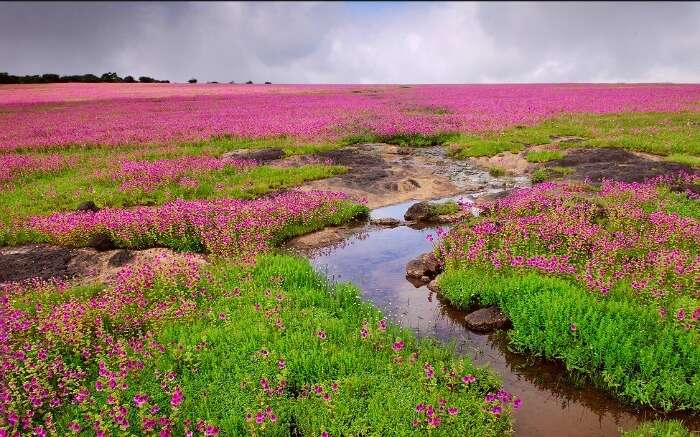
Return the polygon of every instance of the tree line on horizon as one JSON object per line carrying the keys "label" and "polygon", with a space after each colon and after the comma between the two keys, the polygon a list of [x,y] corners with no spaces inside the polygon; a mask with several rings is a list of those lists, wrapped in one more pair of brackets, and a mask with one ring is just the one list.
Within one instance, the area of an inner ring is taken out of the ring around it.
{"label": "tree line on horizon", "polygon": [[60,75],[51,73],[39,75],[27,75],[23,76],[11,75],[6,72],[0,72],[0,84],[31,84],[54,83],[67,83],[71,82],[88,83],[171,83],[169,80],[160,80],[145,76],[140,76],[137,80],[132,76],[119,77],[116,72],[108,72],[98,76],[93,74],[73,75]]}

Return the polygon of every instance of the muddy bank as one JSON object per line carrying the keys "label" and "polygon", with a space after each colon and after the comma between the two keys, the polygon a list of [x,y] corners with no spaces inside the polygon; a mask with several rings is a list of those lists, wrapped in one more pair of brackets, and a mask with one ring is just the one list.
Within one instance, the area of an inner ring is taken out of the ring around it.
{"label": "muddy bank", "polygon": [[544,167],[569,167],[574,171],[566,178],[576,180],[588,180],[597,184],[603,179],[609,179],[627,182],[641,182],[648,178],[666,174],[673,174],[681,171],[688,172],[696,172],[692,167],[682,164],[663,161],[658,157],[637,153],[633,153],[623,149],[615,148],[583,148],[569,150],[562,159],[548,162]]}
{"label": "muddy bank", "polygon": [[315,189],[345,192],[358,199],[366,199],[369,207],[374,208],[410,200],[428,200],[473,191],[496,191],[526,183],[526,178],[507,178],[493,179],[467,161],[460,161],[447,157],[443,147],[438,146],[425,148],[408,148],[384,144],[363,144],[317,154],[320,159],[331,159],[333,163],[346,166],[349,170],[346,174],[305,184],[303,189]]}
{"label": "muddy bank", "polygon": [[[158,248],[143,250],[115,250],[101,251],[91,248],[72,248],[42,244],[34,244],[21,246],[0,248],[0,283],[20,281],[32,278],[47,279],[51,278],[72,279],[86,278],[99,282],[107,282],[119,270],[125,266],[137,264],[151,260],[157,256],[165,254],[172,256],[178,256],[178,254],[168,249]],[[197,256],[202,262],[206,262],[204,256]]]}

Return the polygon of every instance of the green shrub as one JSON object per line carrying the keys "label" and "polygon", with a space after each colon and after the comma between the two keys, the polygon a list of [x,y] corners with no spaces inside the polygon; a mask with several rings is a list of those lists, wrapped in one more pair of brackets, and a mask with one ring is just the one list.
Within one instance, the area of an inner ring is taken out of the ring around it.
{"label": "green shrub", "polygon": [[563,361],[569,369],[587,376],[595,383],[627,401],[668,410],[700,410],[700,336],[696,330],[686,331],[678,326],[660,320],[657,311],[627,297],[624,289],[613,290],[608,298],[595,295],[563,279],[531,273],[523,275],[502,275],[475,269],[449,269],[439,279],[440,287],[445,297],[458,307],[467,308],[475,302],[485,305],[498,305],[514,324],[509,336],[512,347],[521,352]]}

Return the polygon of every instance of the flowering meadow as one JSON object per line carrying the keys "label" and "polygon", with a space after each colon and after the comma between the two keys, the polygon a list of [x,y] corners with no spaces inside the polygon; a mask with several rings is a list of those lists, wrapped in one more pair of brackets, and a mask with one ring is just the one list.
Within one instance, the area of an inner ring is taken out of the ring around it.
{"label": "flowering meadow", "polygon": [[223,135],[253,138],[288,136],[307,140],[336,139],[348,135],[369,132],[379,135],[420,134],[497,130],[517,125],[529,125],[566,113],[603,113],[696,110],[700,97],[700,85],[590,85],[568,84],[544,85],[427,85],[423,86],[283,85],[90,84],[52,84],[31,86],[0,86],[0,152],[21,149],[48,149],[70,145],[119,145],[204,140]]}
{"label": "flowering meadow", "polygon": [[105,209],[95,212],[85,211],[62,213],[32,219],[29,224],[34,230],[46,235],[55,243],[74,247],[89,246],[98,237],[110,239],[116,247],[139,249],[162,246],[182,250],[210,253],[250,261],[273,244],[293,235],[314,230],[329,224],[339,224],[357,215],[366,214],[366,208],[347,201],[347,196],[342,193],[315,191],[291,191],[255,200],[228,199],[209,201],[201,200],[189,201],[179,200],[157,207],[139,207],[128,209]]}
{"label": "flowering meadow", "polygon": [[6,155],[0,155],[0,189],[9,182],[13,181],[18,178],[38,173],[47,174],[53,173],[73,164],[76,160],[68,159],[60,155],[54,154],[41,156],[8,154]]}
{"label": "flowering meadow", "polygon": [[359,300],[358,290],[348,285],[332,287],[313,272],[308,262],[287,256],[262,257],[255,267],[242,268],[225,263],[211,268],[192,258],[163,256],[142,264],[123,268],[108,285],[78,286],[55,280],[3,284],[0,289],[0,436],[38,435],[185,435],[189,436],[302,434],[311,435],[429,431],[440,436],[455,432],[478,436],[498,436],[510,431],[509,411],[520,406],[520,399],[498,388],[495,377],[429,342],[417,342],[411,333],[388,325],[375,308]]}
{"label": "flowering meadow", "polygon": [[485,304],[498,304],[512,320],[511,342],[517,349],[563,360],[569,368],[587,374],[596,382],[629,401],[669,409],[700,409],[700,377],[697,371],[700,366],[700,212],[696,187],[700,182],[698,174],[680,174],[657,177],[642,183],[604,181],[599,188],[583,183],[544,183],[520,190],[490,205],[483,215],[454,228],[437,244],[436,249],[448,267],[440,282],[448,299],[461,306],[470,306],[475,300]]}
{"label": "flowering meadow", "polygon": [[198,182],[190,177],[195,175],[225,169],[243,170],[251,168],[258,164],[254,160],[236,159],[221,159],[210,157],[188,157],[150,161],[126,161],[122,162],[117,172],[113,175],[114,179],[120,182],[120,189],[126,190],[133,189],[140,189],[146,191],[151,191],[160,186],[173,182],[183,185],[198,185]]}

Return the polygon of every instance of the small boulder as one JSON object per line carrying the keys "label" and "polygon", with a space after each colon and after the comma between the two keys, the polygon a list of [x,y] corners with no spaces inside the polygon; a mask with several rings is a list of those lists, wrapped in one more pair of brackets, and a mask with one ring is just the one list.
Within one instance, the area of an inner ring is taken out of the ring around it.
{"label": "small boulder", "polygon": [[494,306],[490,306],[472,312],[465,316],[465,321],[469,329],[479,332],[490,332],[499,329],[507,329],[510,325],[510,320],[502,313],[498,307]]}
{"label": "small boulder", "polygon": [[90,200],[90,201],[81,202],[78,206],[76,210],[79,211],[83,211],[96,212],[100,210],[100,209],[94,202]]}
{"label": "small boulder", "polygon": [[414,204],[408,209],[404,215],[404,219],[408,221],[428,221],[434,218],[436,214],[432,205],[428,202],[419,202]]}
{"label": "small boulder", "polygon": [[441,269],[441,264],[433,252],[427,252],[408,262],[406,269],[406,276],[410,278],[417,278],[426,281],[440,273]]}
{"label": "small boulder", "polygon": [[436,293],[440,293],[440,287],[439,287],[437,279],[434,279],[427,284],[427,288],[431,291]]}
{"label": "small boulder", "polygon": [[377,218],[379,219],[374,219],[370,220],[370,224],[377,226],[388,227],[392,227],[392,228],[400,225],[401,221],[397,219],[393,218]]}
{"label": "small boulder", "polygon": [[250,159],[262,163],[273,161],[283,158],[286,155],[282,149],[240,149],[224,154],[221,158],[228,159]]}

